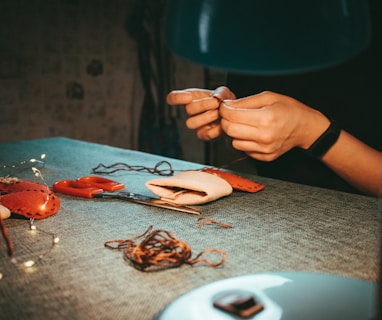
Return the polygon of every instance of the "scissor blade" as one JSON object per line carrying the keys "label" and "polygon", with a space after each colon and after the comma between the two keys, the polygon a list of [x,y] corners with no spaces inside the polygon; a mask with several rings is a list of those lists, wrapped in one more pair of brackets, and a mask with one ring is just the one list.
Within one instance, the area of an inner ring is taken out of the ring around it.
{"label": "scissor blade", "polygon": [[142,204],[157,207],[178,211],[188,213],[200,215],[201,211],[200,210],[192,207],[187,206],[179,205],[172,203],[167,202],[161,199],[134,193],[121,191],[119,192],[104,192],[97,194],[93,195],[94,198],[111,198],[123,200]]}

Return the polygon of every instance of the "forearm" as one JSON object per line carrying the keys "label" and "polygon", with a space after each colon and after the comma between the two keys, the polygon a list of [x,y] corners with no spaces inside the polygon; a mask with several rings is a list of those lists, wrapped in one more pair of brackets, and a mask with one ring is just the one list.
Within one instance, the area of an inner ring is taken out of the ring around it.
{"label": "forearm", "polygon": [[[382,153],[372,148],[345,131],[341,130],[338,139],[328,151],[321,157],[321,161],[331,169],[339,176],[357,189],[363,193],[368,195],[379,196],[382,188]],[[304,123],[302,134],[304,138],[299,146],[307,150],[312,144],[326,129],[330,123],[329,119],[321,113],[313,109],[306,109],[304,113]]]}
{"label": "forearm", "polygon": [[321,159],[322,161],[338,175],[346,181],[362,192],[369,195],[379,196],[380,194],[382,183],[382,153],[370,147],[343,130],[342,131],[337,141]]}

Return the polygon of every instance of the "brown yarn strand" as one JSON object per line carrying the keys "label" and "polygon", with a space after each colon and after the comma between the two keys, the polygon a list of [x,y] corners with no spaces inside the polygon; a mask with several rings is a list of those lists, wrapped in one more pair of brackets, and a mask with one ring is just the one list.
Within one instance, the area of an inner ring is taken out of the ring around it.
{"label": "brown yarn strand", "polygon": [[[178,267],[183,264],[187,264],[192,265],[203,262],[212,267],[217,267],[223,265],[227,259],[227,255],[225,251],[217,249],[207,249],[200,252],[195,258],[191,259],[192,255],[192,251],[188,244],[178,239],[172,232],[165,230],[152,230],[154,226],[150,226],[143,234],[122,240],[110,240],[105,242],[105,248],[123,250],[125,260],[130,262],[135,268],[141,271],[157,271],[169,268]],[[206,253],[216,253],[222,256],[219,262],[214,262],[209,259],[200,257]],[[136,239],[142,238],[145,237],[140,243],[136,243]]]}
{"label": "brown yarn strand", "polygon": [[200,217],[197,219],[198,223],[197,226],[200,227],[202,227],[204,225],[217,225],[224,228],[232,228],[232,225],[219,222],[207,217]]}
{"label": "brown yarn strand", "polygon": [[143,171],[161,176],[171,176],[175,173],[170,162],[164,160],[159,162],[152,168],[144,166],[138,165],[130,165],[126,163],[120,162],[114,163],[110,165],[106,165],[100,162],[96,167],[92,168],[92,172],[96,174],[111,174],[120,171],[134,171],[138,172]]}
{"label": "brown yarn strand", "polygon": [[14,253],[13,245],[12,243],[6,227],[4,222],[2,218],[0,216],[0,227],[3,238],[5,241],[7,248],[7,252],[9,257],[12,257]]}
{"label": "brown yarn strand", "polygon": [[[132,165],[122,162],[118,162],[108,165],[101,163],[91,169],[92,173],[97,174],[112,174],[121,171],[127,171],[144,172],[156,175],[163,176],[172,176],[175,172],[188,171],[193,169],[175,170],[169,161],[164,160],[156,163],[154,167],[149,167],[138,165]],[[218,166],[218,168],[227,168],[230,166],[246,159],[248,159],[248,156],[238,158],[228,163]]]}

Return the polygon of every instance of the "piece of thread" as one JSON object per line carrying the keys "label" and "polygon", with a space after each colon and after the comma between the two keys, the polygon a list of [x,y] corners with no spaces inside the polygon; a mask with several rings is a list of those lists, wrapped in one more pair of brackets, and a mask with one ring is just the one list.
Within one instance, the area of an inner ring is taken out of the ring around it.
{"label": "piece of thread", "polygon": [[162,176],[172,176],[174,173],[171,163],[167,161],[160,161],[152,168],[144,166],[136,165],[130,165],[126,163],[118,162],[110,165],[106,165],[102,163],[98,164],[96,167],[92,168],[92,172],[96,174],[111,174],[120,171],[145,171],[152,174],[156,174]]}
{"label": "piece of thread", "polygon": [[0,215],[0,226],[2,235],[7,247],[7,252],[9,257],[12,257],[14,253],[13,245],[9,235],[6,227],[3,220]]}
{"label": "piece of thread", "polygon": [[219,222],[207,217],[200,217],[197,219],[198,223],[197,226],[200,227],[204,226],[205,225],[217,225],[224,228],[232,228],[232,225]]}
{"label": "piece of thread", "polygon": [[[139,172],[143,171],[151,174],[155,174],[161,176],[172,176],[176,172],[193,170],[197,169],[193,169],[175,170],[169,161],[164,160],[156,163],[155,167],[150,167],[138,165],[131,165],[126,163],[120,162],[115,163],[107,165],[100,163],[95,167],[91,169],[94,174],[112,174],[119,171],[134,171]],[[244,160],[248,158],[248,156],[244,156],[236,159],[226,164],[217,167],[220,168],[227,168],[232,165]],[[202,170],[202,168],[198,170]]]}

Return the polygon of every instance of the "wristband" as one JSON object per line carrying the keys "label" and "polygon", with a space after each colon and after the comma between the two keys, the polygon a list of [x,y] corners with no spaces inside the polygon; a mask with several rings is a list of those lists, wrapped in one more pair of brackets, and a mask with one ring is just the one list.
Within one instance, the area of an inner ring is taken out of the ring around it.
{"label": "wristband", "polygon": [[337,141],[340,134],[341,130],[340,126],[333,120],[330,120],[330,125],[324,132],[305,152],[306,153],[311,156],[315,158],[321,158],[334,144]]}

